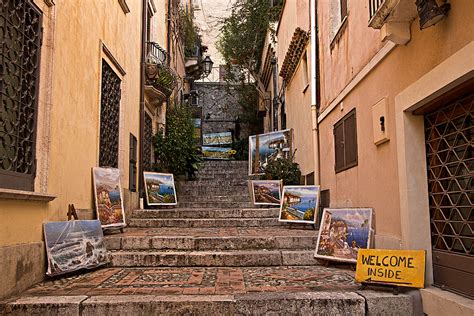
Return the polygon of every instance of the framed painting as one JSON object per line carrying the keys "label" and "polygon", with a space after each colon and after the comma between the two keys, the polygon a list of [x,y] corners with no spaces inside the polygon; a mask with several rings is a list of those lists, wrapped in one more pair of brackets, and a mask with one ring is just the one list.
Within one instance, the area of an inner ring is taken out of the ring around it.
{"label": "framed painting", "polygon": [[359,249],[366,249],[370,248],[370,242],[372,227],[372,216],[373,210],[370,208],[345,208],[337,209],[325,208],[322,215],[320,227],[315,253],[315,257],[329,260],[356,263]]}
{"label": "framed painting", "polygon": [[95,199],[95,203],[97,216],[103,228],[109,228],[122,227],[126,226],[125,215],[123,205],[123,201],[120,180],[120,170],[115,168],[111,168],[93,167],[93,180]]}
{"label": "framed painting", "polygon": [[254,205],[280,205],[281,199],[281,194],[282,180],[251,180],[251,192],[252,200]]}
{"label": "framed painting", "polygon": [[177,199],[173,174],[162,173],[148,172],[144,172],[145,192],[146,190],[147,205],[177,205]]}
{"label": "framed painting", "polygon": [[203,146],[202,149],[203,158],[213,160],[215,159],[218,160],[231,160],[236,151],[231,148],[225,147],[217,147]]}
{"label": "framed painting", "polygon": [[317,217],[317,212],[319,201],[320,187],[313,185],[297,185],[293,186],[284,186],[282,196],[280,207],[280,215],[279,220],[283,222],[304,223],[315,224]]}
{"label": "framed painting", "polygon": [[230,132],[220,132],[218,133],[211,133],[203,134],[203,145],[205,146],[228,145],[232,144],[232,133]]}
{"label": "framed painting", "polygon": [[264,173],[265,166],[271,161],[280,158],[289,158],[292,151],[292,129],[262,134],[249,136],[249,175],[260,174]]}
{"label": "framed painting", "polygon": [[48,267],[46,274],[49,276],[55,276],[83,269],[91,269],[108,263],[107,251],[103,241],[103,234],[100,221],[96,220],[74,220],[76,221],[56,222],[50,222],[44,223],[44,233],[46,248]]}

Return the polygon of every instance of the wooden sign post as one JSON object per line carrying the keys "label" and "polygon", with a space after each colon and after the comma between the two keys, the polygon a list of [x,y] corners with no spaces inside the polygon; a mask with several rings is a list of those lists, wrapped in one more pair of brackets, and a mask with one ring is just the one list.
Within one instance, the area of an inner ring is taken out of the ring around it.
{"label": "wooden sign post", "polygon": [[405,287],[424,288],[425,262],[425,250],[394,250],[372,249],[359,249],[358,254],[357,264],[355,277],[357,282],[367,285],[387,285],[397,287]]}

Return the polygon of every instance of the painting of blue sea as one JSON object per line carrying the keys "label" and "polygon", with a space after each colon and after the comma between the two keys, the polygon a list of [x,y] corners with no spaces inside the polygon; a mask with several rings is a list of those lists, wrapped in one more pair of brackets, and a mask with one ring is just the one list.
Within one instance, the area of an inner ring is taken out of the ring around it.
{"label": "painting of blue sea", "polygon": [[283,191],[280,209],[280,216],[279,220],[283,222],[297,222],[314,224],[316,220],[317,209],[319,204],[319,198],[320,186],[306,186],[284,186]]}
{"label": "painting of blue sea", "polygon": [[366,249],[370,247],[370,240],[372,220],[372,208],[366,208],[327,209],[323,212],[315,254],[315,257],[331,260],[346,262],[357,262],[358,250],[362,248]]}
{"label": "painting of blue sea", "polygon": [[97,217],[100,221],[103,228],[118,227],[126,227],[125,215],[123,205],[122,193],[120,181],[120,170],[115,168],[109,168],[95,167],[92,169],[93,173],[95,200]]}
{"label": "painting of blue sea", "polygon": [[147,205],[176,205],[177,203],[176,193],[173,174],[161,173],[148,172],[144,172],[144,176],[145,186],[147,201]]}
{"label": "painting of blue sea", "polygon": [[249,139],[249,175],[262,174],[267,164],[272,161],[281,158],[288,158],[291,153],[292,147],[292,129],[285,130],[250,136]]}
{"label": "painting of blue sea", "polygon": [[252,180],[251,183],[252,188],[252,192],[253,201],[254,205],[280,205],[281,196],[281,192],[282,180]]}
{"label": "painting of blue sea", "polygon": [[74,220],[76,221],[58,222],[52,222],[44,223],[44,232],[48,264],[47,275],[54,276],[76,271],[80,269],[91,269],[108,263],[107,252],[103,240],[103,235],[100,220]]}

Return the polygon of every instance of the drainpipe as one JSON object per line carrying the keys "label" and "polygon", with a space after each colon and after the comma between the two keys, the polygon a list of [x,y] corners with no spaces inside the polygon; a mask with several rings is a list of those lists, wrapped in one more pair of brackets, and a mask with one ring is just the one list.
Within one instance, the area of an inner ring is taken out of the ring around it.
{"label": "drainpipe", "polygon": [[315,185],[319,185],[321,180],[320,171],[320,163],[319,140],[319,134],[317,118],[318,116],[318,105],[317,103],[318,99],[317,95],[318,91],[317,82],[317,66],[318,62],[317,57],[317,46],[318,42],[317,37],[317,17],[316,0],[311,0],[310,5],[310,11],[311,27],[310,31],[311,41],[311,107],[312,125],[313,147],[314,166],[315,174],[314,179]]}
{"label": "drainpipe", "polygon": [[143,0],[142,3],[143,6],[142,11],[142,23],[141,46],[140,76],[140,102],[139,117],[140,115],[139,136],[140,141],[139,154],[140,157],[139,162],[139,183],[138,189],[140,198],[144,197],[143,165],[144,149],[144,141],[145,109],[145,63],[147,27],[147,12],[148,0]]}

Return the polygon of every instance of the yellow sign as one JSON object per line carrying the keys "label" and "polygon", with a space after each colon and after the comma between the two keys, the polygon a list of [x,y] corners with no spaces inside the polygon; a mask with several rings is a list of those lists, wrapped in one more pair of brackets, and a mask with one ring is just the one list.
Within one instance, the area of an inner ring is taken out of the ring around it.
{"label": "yellow sign", "polygon": [[372,249],[359,249],[358,254],[357,264],[355,277],[357,282],[361,282],[369,284],[383,284],[408,287],[424,288],[425,260],[425,250],[394,250]]}

